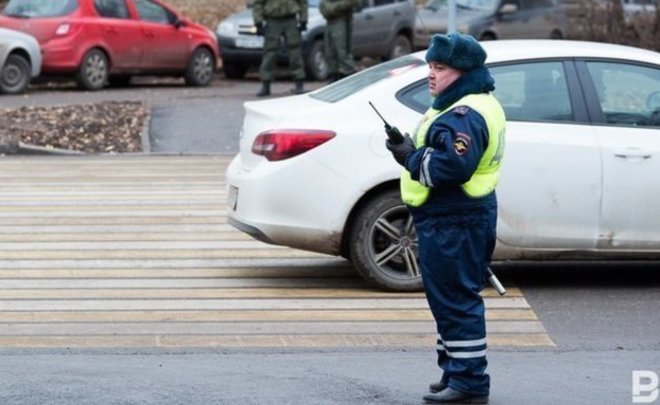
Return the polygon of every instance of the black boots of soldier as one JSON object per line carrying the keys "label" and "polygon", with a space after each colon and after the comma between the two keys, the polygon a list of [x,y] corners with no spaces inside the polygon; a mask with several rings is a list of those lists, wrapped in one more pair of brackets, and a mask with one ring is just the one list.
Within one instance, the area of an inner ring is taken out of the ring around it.
{"label": "black boots of soldier", "polygon": [[295,94],[303,94],[304,92],[304,84],[303,80],[296,80],[294,89],[292,89],[292,92]]}
{"label": "black boots of soldier", "polygon": [[[445,388],[437,392],[434,392],[424,395],[423,400],[424,398],[425,403],[432,404],[488,404],[488,395],[481,395],[471,394],[455,390],[445,386]],[[440,388],[439,384],[435,388]]]}
{"label": "black boots of soldier", "polygon": [[270,81],[263,81],[262,84],[262,86],[258,93],[257,92],[257,97],[262,97],[270,95]]}
{"label": "black boots of soldier", "polygon": [[[257,92],[257,97],[263,97],[271,95],[270,88],[270,81],[263,81],[262,86],[258,93]],[[295,80],[295,87],[290,91],[294,94],[304,94],[304,80]]]}

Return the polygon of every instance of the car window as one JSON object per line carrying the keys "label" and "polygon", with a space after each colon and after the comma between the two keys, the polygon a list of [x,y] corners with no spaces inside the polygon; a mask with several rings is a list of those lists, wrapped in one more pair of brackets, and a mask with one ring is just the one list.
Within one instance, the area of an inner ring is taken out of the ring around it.
{"label": "car window", "polygon": [[125,19],[129,17],[129,15],[125,0],[94,0],[94,6],[97,12],[101,17],[110,18],[118,18]]}
{"label": "car window", "polygon": [[[574,115],[561,62],[545,62],[491,67],[490,70],[495,80],[496,89],[494,95],[502,105],[506,115],[507,120],[518,121],[554,121],[565,122],[574,120]],[[425,112],[431,105],[431,98],[428,91],[427,80],[421,80],[397,92],[397,99],[410,108],[419,112]]]}
{"label": "car window", "polygon": [[26,18],[31,18],[52,17],[68,15],[70,14],[78,8],[78,0],[11,0],[4,9],[3,14],[5,15]]}
{"label": "car window", "polygon": [[410,55],[398,58],[375,66],[348,77],[338,82],[332,84],[310,94],[310,96],[316,99],[328,102],[337,102],[363,89],[380,81],[419,66],[426,65],[426,61]]}
{"label": "car window", "polygon": [[393,4],[395,3],[395,0],[374,0],[374,6],[376,7]]}
{"label": "car window", "polygon": [[490,70],[495,80],[495,95],[502,105],[505,111],[507,120],[522,121],[557,121],[562,122],[574,120],[574,114],[571,103],[564,70],[561,62],[550,62],[524,63],[491,67]]}
{"label": "car window", "polygon": [[174,21],[174,16],[168,10],[157,4],[148,0],[135,0],[135,5],[139,16],[141,20],[143,20],[156,23],[169,24]]}
{"label": "car window", "polygon": [[660,69],[643,66],[620,63],[594,62],[587,62],[587,66],[598,96],[600,104],[606,123],[625,126],[649,126],[656,127],[660,126]]}

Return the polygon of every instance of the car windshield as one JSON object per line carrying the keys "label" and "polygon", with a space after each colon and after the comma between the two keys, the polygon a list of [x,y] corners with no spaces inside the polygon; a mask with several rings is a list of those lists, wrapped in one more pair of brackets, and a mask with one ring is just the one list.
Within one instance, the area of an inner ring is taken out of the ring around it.
{"label": "car windshield", "polygon": [[398,75],[411,69],[423,65],[427,65],[425,61],[414,56],[408,55],[380,64],[351,76],[345,79],[330,85],[310,94],[310,96],[321,101],[332,102],[337,102],[367,87],[387,78]]}
{"label": "car windshield", "polygon": [[3,12],[4,15],[14,17],[26,18],[49,17],[63,16],[71,13],[78,8],[78,0],[10,0]]}

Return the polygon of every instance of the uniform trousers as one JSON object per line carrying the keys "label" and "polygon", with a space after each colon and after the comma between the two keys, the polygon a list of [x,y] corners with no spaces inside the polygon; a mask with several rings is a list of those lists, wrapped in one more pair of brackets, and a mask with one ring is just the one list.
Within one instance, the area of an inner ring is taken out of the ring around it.
{"label": "uniform trousers", "polygon": [[484,302],[480,294],[487,281],[487,267],[491,259],[496,240],[497,203],[492,201],[486,204],[448,207],[443,207],[422,218],[414,218],[419,242],[419,260],[426,297],[436,322],[438,337],[437,343],[438,365],[443,371],[442,380],[455,390],[478,395],[489,395],[490,378],[487,373],[485,309]]}

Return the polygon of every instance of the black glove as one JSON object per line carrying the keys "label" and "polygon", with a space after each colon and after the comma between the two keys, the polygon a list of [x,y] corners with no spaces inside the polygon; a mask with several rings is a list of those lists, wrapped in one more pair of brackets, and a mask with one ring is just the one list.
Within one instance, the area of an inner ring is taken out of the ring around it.
{"label": "black glove", "polygon": [[394,144],[389,138],[386,142],[387,149],[391,152],[395,159],[400,165],[405,166],[405,163],[409,155],[416,149],[414,143],[412,139],[408,133],[406,133],[402,143]]}
{"label": "black glove", "polygon": [[265,27],[263,22],[261,22],[256,24],[255,23],[256,29],[256,34],[260,36],[264,36],[265,32]]}
{"label": "black glove", "polygon": [[298,31],[301,33],[307,29],[307,22],[299,22],[298,25]]}

